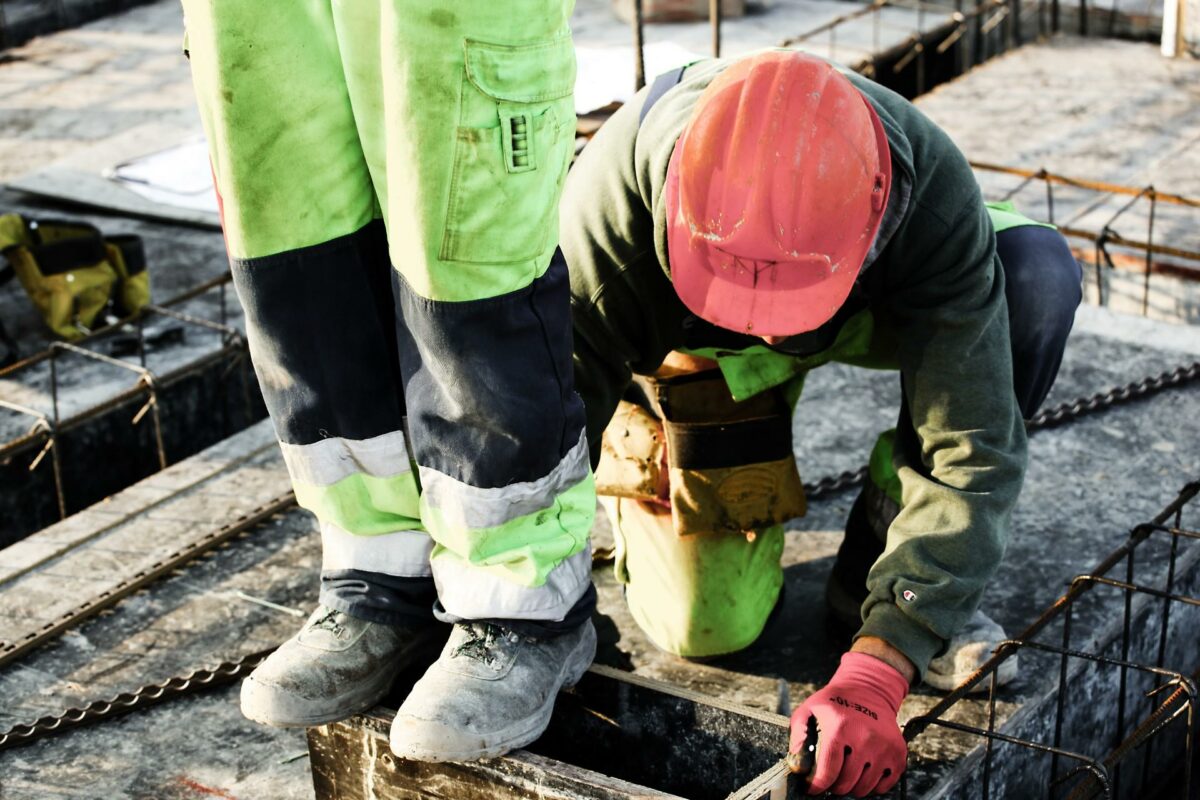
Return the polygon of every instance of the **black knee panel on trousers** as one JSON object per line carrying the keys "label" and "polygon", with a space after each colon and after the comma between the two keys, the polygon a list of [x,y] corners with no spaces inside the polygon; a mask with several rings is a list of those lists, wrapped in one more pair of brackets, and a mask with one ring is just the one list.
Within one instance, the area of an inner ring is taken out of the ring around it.
{"label": "black knee panel on trousers", "polygon": [[1046,397],[1057,375],[1076,311],[1082,299],[1082,271],[1061,234],[1055,230],[1038,226],[1022,226],[1003,231],[996,236],[997,250],[1005,275],[1005,290],[1009,313],[1014,375],[1014,388],[1023,416],[1027,419],[1033,416]]}

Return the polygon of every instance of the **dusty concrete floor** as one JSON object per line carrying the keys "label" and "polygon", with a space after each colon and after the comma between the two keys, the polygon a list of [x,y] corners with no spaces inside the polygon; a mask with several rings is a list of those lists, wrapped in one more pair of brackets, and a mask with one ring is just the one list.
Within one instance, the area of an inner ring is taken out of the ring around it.
{"label": "dusty concrete floor", "polygon": [[[309,517],[297,511],[159,584],[0,674],[6,722],[162,678],[165,674],[252,651],[263,642],[286,637],[298,619],[230,598],[237,588],[291,608],[306,609],[314,600],[317,543]],[[1167,393],[1031,438],[1031,465],[1008,553],[985,599],[984,608],[1014,634],[1061,592],[1072,576],[1089,568],[1122,540],[1130,527],[1154,514],[1186,481],[1200,476],[1200,395],[1194,387]],[[227,690],[0,755],[2,797],[137,796],[189,797],[196,784],[237,797],[257,797],[270,784],[270,796],[301,797],[309,795],[305,759],[282,763],[304,749],[300,734],[260,730],[239,718],[234,707],[236,690]],[[825,636],[822,590],[854,494],[850,492],[813,502],[809,515],[791,526],[784,554],[787,604],[757,645],[738,655],[703,664],[680,661],[656,650],[632,621],[608,567],[594,573],[600,592],[601,661],[765,710],[777,707],[777,678],[786,680],[795,701],[829,677],[839,651]],[[890,425],[896,406],[895,375],[828,366],[813,373],[795,423],[798,458],[807,479],[859,465],[879,430]],[[1200,331],[1082,309],[1051,404],[1188,362],[1200,355]],[[912,790],[917,797],[976,742],[969,737],[933,732],[915,742]],[[1005,718],[1036,694],[1047,676],[1046,663],[1027,661],[1019,681],[1001,694],[1000,714]],[[923,687],[905,701],[904,718],[929,709],[941,695]],[[1112,613],[1096,605],[1082,608],[1075,621],[1082,636]],[[983,712],[978,701],[956,707],[953,719],[978,722]],[[121,769],[100,768],[102,753],[115,752]],[[832,406],[842,409],[833,419],[814,412]],[[85,773],[90,787],[79,789]]]}
{"label": "dusty concrete floor", "polygon": [[[1007,53],[920,97],[915,104],[946,130],[970,160],[1031,170],[1043,168],[1061,175],[1140,188],[1152,185],[1159,191],[1200,198],[1200,62],[1190,59],[1163,59],[1154,44],[1063,37]],[[1098,234],[1108,224],[1120,236],[1200,252],[1200,208],[1157,203],[1152,237],[1148,228],[1152,205],[1142,198],[1118,218],[1117,214],[1133,197],[1060,186],[1054,187],[1054,213],[1050,215],[1044,183],[1032,182],[1013,197],[1019,208],[1035,218]],[[1155,256],[1162,263],[1185,270],[1194,280],[1181,280],[1166,274],[1152,275],[1149,308],[1151,317],[1196,323],[1200,315],[1200,263],[1194,258]],[[1113,252],[1125,257],[1122,270],[1103,270],[1104,302],[1122,311],[1141,313],[1144,294],[1140,252],[1116,247]],[[1000,199],[1019,188],[1022,179],[981,170],[976,173],[987,198]],[[1094,246],[1084,239],[1073,240],[1083,260],[1095,260]],[[1085,272],[1088,302],[1096,302],[1095,276],[1090,268]]]}
{"label": "dusty concrete floor", "polygon": [[1060,38],[1012,51],[921,97],[915,104],[951,135],[957,145],[973,160],[1016,166],[1041,167],[1062,174],[1136,186],[1152,184],[1159,190],[1200,197],[1200,61],[1162,58],[1154,45],[1100,39]]}

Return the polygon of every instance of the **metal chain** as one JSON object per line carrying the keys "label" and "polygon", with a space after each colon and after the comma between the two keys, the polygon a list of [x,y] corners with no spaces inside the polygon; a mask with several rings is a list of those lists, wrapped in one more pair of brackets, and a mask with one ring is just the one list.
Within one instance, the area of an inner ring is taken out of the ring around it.
{"label": "metal chain", "polygon": [[[105,701],[97,701],[25,724],[19,724],[0,734],[0,750],[29,743],[67,730],[107,719],[166,701],[175,697],[193,694],[232,682],[256,667],[272,650],[251,653],[240,659],[168,679],[160,683],[148,685]],[[1181,386],[1200,378],[1200,360],[1191,364],[1042,411],[1026,423],[1031,432],[1061,425],[1130,401],[1150,396],[1169,388]],[[866,479],[868,468],[864,466],[859,469],[825,477],[804,485],[810,499],[835,494],[862,483]]]}
{"label": "metal chain", "polygon": [[1039,413],[1027,423],[1028,430],[1033,431],[1058,426],[1090,414],[1105,410],[1114,406],[1153,395],[1165,389],[1180,386],[1200,378],[1200,361],[1195,361],[1189,366],[1184,366],[1088,397],[1065,403]]}
{"label": "metal chain", "polygon": [[[1025,423],[1029,433],[1063,425],[1085,416],[1103,411],[1115,406],[1156,394],[1166,389],[1181,386],[1200,378],[1200,360],[1188,365],[1086,397],[1081,398],[1041,411]],[[867,477],[868,467],[864,465],[856,470],[843,472],[835,476],[827,476],[804,485],[807,496],[812,499],[829,496],[862,484]]]}
{"label": "metal chain", "polygon": [[42,717],[30,723],[18,724],[0,734],[0,750],[23,745],[72,729],[162,703],[175,697],[194,694],[231,683],[259,665],[274,648],[249,654],[234,661],[223,662],[213,667],[195,670],[185,675],[172,677],[160,682],[143,686],[131,692],[121,693],[110,699],[93,701],[82,707],[70,708],[57,715]]}
{"label": "metal chain", "polygon": [[843,472],[837,475],[825,476],[814,482],[804,483],[805,495],[811,500],[838,493],[852,487],[860,485],[865,481],[869,468],[865,465],[855,470]]}

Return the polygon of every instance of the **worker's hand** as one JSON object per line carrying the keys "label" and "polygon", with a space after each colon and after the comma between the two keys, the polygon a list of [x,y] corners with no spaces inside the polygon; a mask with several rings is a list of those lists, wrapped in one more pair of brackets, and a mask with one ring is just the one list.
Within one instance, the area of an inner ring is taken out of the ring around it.
{"label": "worker's hand", "polygon": [[[789,754],[798,754],[804,745],[811,718],[815,718],[817,733],[815,766],[809,778],[809,794],[831,793],[859,797],[887,792],[896,784],[906,765],[906,744],[897,721],[898,710],[909,689],[909,681],[898,670],[876,657],[859,652],[849,652],[842,656],[840,667],[825,687],[809,697],[792,715]],[[797,763],[792,756],[788,763]]]}

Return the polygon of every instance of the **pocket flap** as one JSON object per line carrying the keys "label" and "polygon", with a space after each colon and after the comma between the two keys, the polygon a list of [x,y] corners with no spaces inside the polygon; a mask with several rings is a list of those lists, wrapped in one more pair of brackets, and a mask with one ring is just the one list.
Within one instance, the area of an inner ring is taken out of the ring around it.
{"label": "pocket flap", "polygon": [[570,35],[545,43],[522,46],[510,46],[467,40],[465,44],[465,61],[467,74],[472,83],[484,93],[497,100],[521,103],[537,103],[566,97],[573,92],[576,75],[576,60]]}

